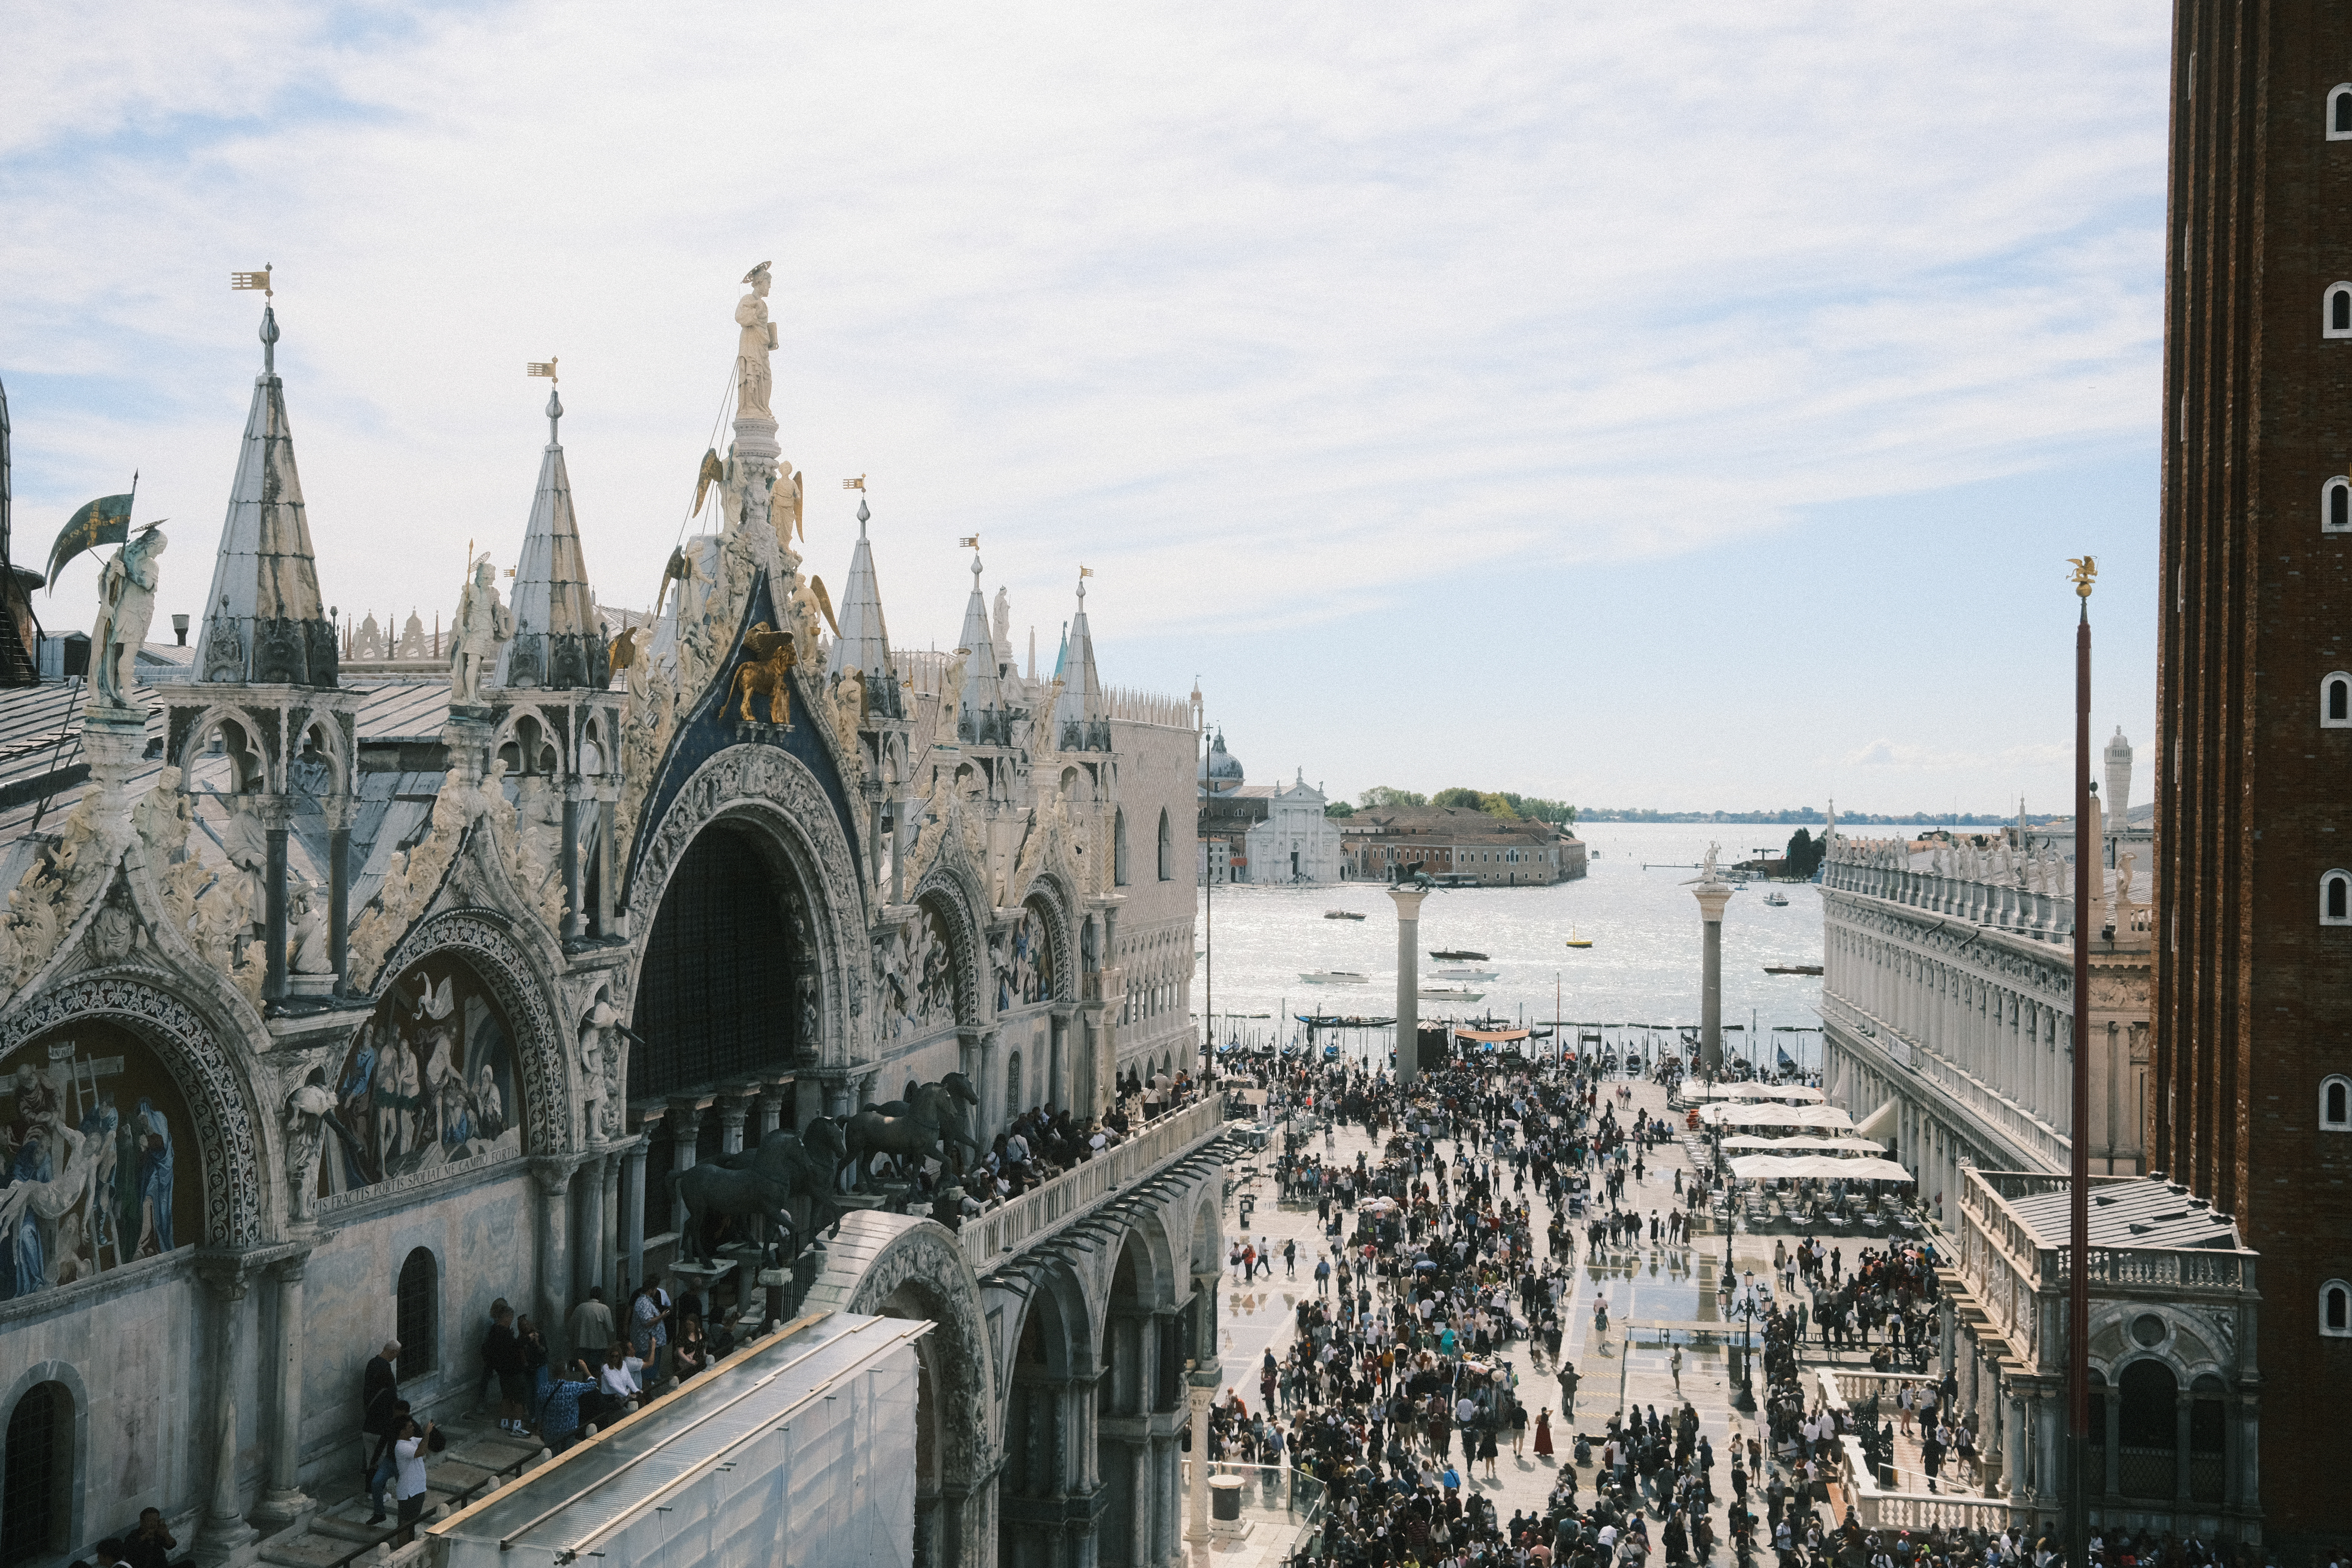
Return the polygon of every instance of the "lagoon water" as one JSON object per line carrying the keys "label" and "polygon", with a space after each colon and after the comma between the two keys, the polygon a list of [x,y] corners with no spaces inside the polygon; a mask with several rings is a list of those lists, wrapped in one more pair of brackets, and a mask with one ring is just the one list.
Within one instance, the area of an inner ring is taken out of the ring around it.
{"label": "lagoon water", "polygon": [[[1725,868],[1769,844],[1777,854],[1796,829],[1772,826],[1595,823],[1579,828],[1594,856],[1587,878],[1546,888],[1435,890],[1423,900],[1419,923],[1421,976],[1452,965],[1428,957],[1433,948],[1484,952],[1496,981],[1467,983],[1484,995],[1474,1005],[1423,1001],[1423,1020],[1486,1016],[1550,1020],[1558,982],[1561,1019],[1603,1026],[1698,1023],[1703,937],[1697,904],[1687,885],[1711,840],[1721,844]],[[1215,1038],[1265,1041],[1283,1020],[1302,1013],[1388,1016],[1394,1009],[1396,932],[1395,909],[1382,884],[1351,882],[1306,887],[1234,885],[1214,889],[1213,1005],[1221,1017]],[[1776,1039],[1809,1071],[1820,1061],[1819,1033],[1772,1034],[1775,1025],[1818,1030],[1819,977],[1766,975],[1765,965],[1822,963],[1822,898],[1813,885],[1752,882],[1733,896],[1724,915],[1723,958],[1726,1054],[1745,1056],[1751,1018],[1768,1062]],[[1322,970],[1362,972],[1369,984],[1307,984],[1299,974]],[[1193,1005],[1202,1006],[1211,977],[1204,964],[1194,974]],[[1362,911],[1363,921],[1325,920],[1329,908]],[[1790,899],[1787,908],[1768,907],[1762,900],[1775,886]],[[1593,947],[1567,949],[1571,928]]]}

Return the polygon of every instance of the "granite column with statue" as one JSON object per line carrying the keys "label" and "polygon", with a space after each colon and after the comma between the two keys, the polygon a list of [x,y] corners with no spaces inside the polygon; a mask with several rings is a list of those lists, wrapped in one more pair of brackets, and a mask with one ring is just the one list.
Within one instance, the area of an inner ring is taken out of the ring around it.
{"label": "granite column with statue", "polygon": [[1694,883],[1694,892],[1701,910],[1704,935],[1699,1072],[1710,1080],[1721,1075],[1723,1065],[1721,1033],[1721,941],[1723,911],[1734,889],[1720,879],[1716,863],[1719,848],[1711,843],[1702,868],[1702,877]]}
{"label": "granite column with statue", "polygon": [[1398,959],[1395,1022],[1396,1055],[1395,1081],[1401,1090],[1411,1092],[1418,1079],[1418,914],[1427,889],[1398,887],[1390,889],[1398,915]]}

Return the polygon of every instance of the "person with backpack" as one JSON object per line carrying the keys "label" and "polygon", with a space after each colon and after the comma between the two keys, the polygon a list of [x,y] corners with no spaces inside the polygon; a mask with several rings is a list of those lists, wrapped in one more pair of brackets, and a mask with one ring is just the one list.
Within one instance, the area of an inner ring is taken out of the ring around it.
{"label": "person with backpack", "polygon": [[1318,1296],[1328,1296],[1332,1270],[1328,1254],[1318,1258],[1314,1273]]}

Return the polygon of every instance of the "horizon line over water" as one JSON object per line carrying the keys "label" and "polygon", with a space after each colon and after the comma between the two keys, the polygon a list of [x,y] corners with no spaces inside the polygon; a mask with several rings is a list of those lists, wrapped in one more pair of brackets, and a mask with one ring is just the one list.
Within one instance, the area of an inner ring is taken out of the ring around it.
{"label": "horizon line over water", "polygon": [[[1429,957],[1432,949],[1481,951],[1495,981],[1466,983],[1484,994],[1475,1004],[1423,1001],[1423,1023],[1487,1016],[1550,1021],[1558,982],[1559,1016],[1574,1024],[1696,1026],[1700,1014],[1704,931],[1690,882],[1710,841],[1720,844],[1723,867],[1752,857],[1754,834],[1726,837],[1742,826],[1601,822],[1580,833],[1594,855],[1586,878],[1548,887],[1434,890],[1423,900],[1419,921],[1420,979],[1453,965]],[[1303,1033],[1297,1014],[1385,1016],[1394,1010],[1397,921],[1385,882],[1351,881],[1307,885],[1228,884],[1215,889],[1213,911],[1215,1043],[1285,1041]],[[1769,1068],[1777,1042],[1808,1072],[1821,1064],[1820,1033],[1774,1033],[1776,1026],[1819,1031],[1820,976],[1766,975],[1764,966],[1822,963],[1822,899],[1816,885],[1755,881],[1734,894],[1724,913],[1723,1015],[1726,1056],[1759,1059],[1748,1025]],[[1307,984],[1301,973],[1349,970],[1369,977],[1365,984]],[[1190,1009],[1196,1022],[1208,987],[1208,964],[1197,958]],[[1363,921],[1324,919],[1333,908],[1364,913]],[[1765,905],[1764,895],[1777,887],[1790,900],[1784,909]],[[1571,930],[1595,945],[1580,951],[1564,946]]]}

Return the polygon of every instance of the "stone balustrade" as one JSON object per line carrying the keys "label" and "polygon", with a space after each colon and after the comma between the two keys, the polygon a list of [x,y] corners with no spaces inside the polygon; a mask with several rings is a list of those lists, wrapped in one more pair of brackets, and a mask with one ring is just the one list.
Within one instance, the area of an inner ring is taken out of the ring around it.
{"label": "stone balustrade", "polygon": [[1110,1194],[1124,1189],[1223,1134],[1225,1123],[1216,1097],[1209,1097],[1150,1123],[1129,1140],[962,1226],[960,1237],[967,1259],[977,1272],[992,1268],[1076,1219]]}

